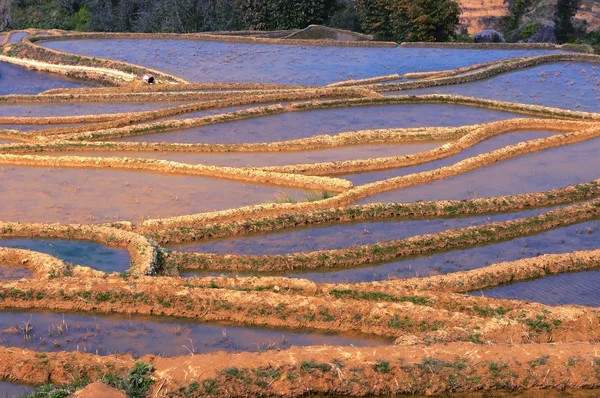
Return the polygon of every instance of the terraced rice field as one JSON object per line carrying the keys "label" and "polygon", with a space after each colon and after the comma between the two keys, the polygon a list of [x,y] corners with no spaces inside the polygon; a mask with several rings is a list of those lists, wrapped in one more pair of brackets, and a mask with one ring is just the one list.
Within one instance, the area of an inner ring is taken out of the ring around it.
{"label": "terraced rice field", "polygon": [[[600,387],[600,135],[598,56],[523,46],[475,49],[398,47],[389,43],[339,43],[208,35],[135,35],[29,31],[1,36],[0,117],[0,396],[30,393],[98,397],[121,390],[133,397],[262,396],[297,397],[307,395],[362,396],[418,395],[471,396],[594,396]],[[143,84],[138,76],[149,71],[157,77],[156,85]]]}

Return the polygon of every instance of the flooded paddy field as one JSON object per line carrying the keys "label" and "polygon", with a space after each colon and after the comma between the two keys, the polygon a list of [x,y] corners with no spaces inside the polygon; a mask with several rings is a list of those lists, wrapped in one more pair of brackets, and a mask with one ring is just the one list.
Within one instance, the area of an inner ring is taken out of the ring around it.
{"label": "flooded paddy field", "polygon": [[[11,122],[0,127],[28,132],[26,146],[4,147],[0,172],[0,373],[0,393],[18,394],[25,385],[86,383],[103,380],[135,397],[246,396],[353,396],[449,393],[491,395],[510,390],[573,391],[597,386],[600,362],[597,357],[599,292],[600,138],[569,144],[583,137],[595,137],[599,124],[598,56],[561,51],[575,46],[443,44],[443,48],[326,42],[263,38],[267,35],[285,37],[289,32],[169,35],[97,34],[40,31],[61,40],[38,42],[41,46],[73,54],[49,52],[25,40],[11,54],[33,69],[41,62],[54,64],[52,76],[0,63],[0,94],[33,94],[59,87],[62,94],[45,93],[30,104],[0,105],[0,117],[45,117],[43,126]],[[191,103],[162,101],[190,91],[203,92],[193,105],[208,109],[165,117],[157,122],[213,116],[273,104],[284,106],[241,115],[223,116],[176,131],[142,117],[115,122],[113,115],[157,110]],[[378,82],[446,83],[486,75],[487,69],[504,73],[477,82],[386,93]],[[477,98],[439,97],[431,104],[374,105],[382,95],[415,95],[443,92]],[[506,160],[485,154],[516,145],[532,152]],[[457,175],[447,168],[469,158],[469,172]],[[72,68],[84,67],[86,82],[69,81]],[[158,79],[153,87],[140,80],[147,67]],[[101,126],[87,118],[60,117],[108,114]],[[95,90],[69,90],[94,86],[93,79],[114,86]],[[408,72],[443,71],[439,74],[398,78]],[[41,137],[35,131],[54,127],[68,129]],[[78,103],[77,95],[93,94],[95,103]],[[316,98],[337,100],[335,109],[317,103]],[[418,127],[411,132],[367,131]],[[223,91],[248,91],[223,100]],[[135,93],[157,91],[140,102]],[[286,87],[263,83],[292,84],[320,87]],[[190,86],[183,80],[216,84]],[[281,142],[321,136],[313,141]],[[401,185],[387,179],[405,176]],[[288,106],[305,100],[310,106]]]}
{"label": "flooded paddy field", "polygon": [[[500,262],[511,261],[528,258],[533,258],[547,254],[566,253],[573,251],[592,250],[599,248],[600,221],[592,221],[561,228],[535,235],[489,245],[405,259],[384,264],[354,269],[336,270],[325,272],[308,272],[287,274],[288,277],[306,279],[316,282],[325,283],[349,283],[379,281],[395,278],[429,277],[429,276],[476,269]],[[576,296],[575,289],[570,292]]]}
{"label": "flooded paddy field", "polygon": [[88,266],[94,269],[106,272],[125,272],[130,266],[131,259],[126,249],[111,248],[97,243],[81,241],[74,241],[54,239],[26,239],[0,238],[0,247],[24,249],[37,252],[45,253],[58,258],[68,263],[79,265]]}
{"label": "flooded paddy field", "polygon": [[59,88],[66,88],[89,87],[94,85],[83,81],[66,78],[60,75],[31,71],[22,67],[0,62],[0,95],[17,94],[37,94],[50,89]]}
{"label": "flooded paddy field", "polygon": [[230,82],[256,82],[313,85],[321,85],[343,80],[366,78],[397,73],[451,69],[477,63],[507,58],[548,53],[548,51],[490,50],[409,49],[401,48],[364,48],[297,46],[213,42],[194,40],[91,39],[87,40],[69,40],[41,43],[44,47],[77,54],[115,59],[153,68],[182,77],[193,82],[221,81]]}
{"label": "flooded paddy field", "polygon": [[598,154],[600,154],[600,138],[592,140],[536,152],[486,166],[470,172],[438,181],[374,195],[360,201],[360,203],[393,202],[427,200],[465,199],[479,197],[488,197],[545,191],[589,181],[598,178]]}
{"label": "flooded paddy field", "polygon": [[479,295],[494,298],[520,300],[543,303],[549,305],[579,305],[595,307],[600,307],[600,271],[589,271],[585,272],[569,273],[564,274],[547,276],[539,279],[501,286],[490,289],[471,293],[474,295]]}
{"label": "flooded paddy field", "polygon": [[141,356],[149,354],[171,356],[209,353],[217,351],[236,352],[242,351],[249,352],[286,349],[292,346],[323,345],[347,346],[347,345],[368,347],[384,344],[387,340],[363,336],[349,336],[303,331],[252,328],[221,324],[204,324],[182,319],[174,319],[155,317],[98,316],[78,314],[65,314],[45,312],[24,312],[12,311],[0,313],[0,341],[6,346],[27,348],[42,352],[73,351],[95,353],[99,355],[126,353]]}
{"label": "flooded paddy field", "polygon": [[516,114],[486,109],[455,105],[423,104],[402,104],[400,105],[366,106],[316,110],[301,112],[292,112],[182,130],[123,138],[114,141],[141,142],[216,143],[252,143],[280,141],[304,138],[325,134],[333,135],[341,132],[389,128],[434,127],[448,127],[483,123],[520,117]]}
{"label": "flooded paddy field", "polygon": [[290,232],[283,231],[266,234],[257,234],[238,238],[218,239],[179,245],[168,246],[169,249],[190,252],[197,252],[223,254],[242,254],[273,255],[345,248],[351,246],[373,244],[381,241],[402,239],[417,235],[438,233],[446,230],[455,229],[532,216],[550,210],[548,209],[536,209],[521,212],[460,218],[414,220],[390,220],[322,226],[317,226],[310,228],[296,228]]}
{"label": "flooded paddy field", "polygon": [[[275,202],[279,195],[292,194],[302,198],[302,193],[296,190],[193,176],[169,175],[143,172],[97,169],[93,170],[8,166],[1,166],[0,171],[0,189],[4,204],[0,209],[0,220],[26,222],[101,223],[127,220],[134,221],[150,218],[166,217],[220,210],[268,202]],[[37,181],[45,181],[42,186]]]}
{"label": "flooded paddy field", "polygon": [[453,94],[504,101],[515,102],[591,112],[597,111],[600,104],[600,82],[599,77],[600,65],[583,63],[554,63],[530,68],[509,73],[473,83],[389,92],[383,94],[388,95]]}

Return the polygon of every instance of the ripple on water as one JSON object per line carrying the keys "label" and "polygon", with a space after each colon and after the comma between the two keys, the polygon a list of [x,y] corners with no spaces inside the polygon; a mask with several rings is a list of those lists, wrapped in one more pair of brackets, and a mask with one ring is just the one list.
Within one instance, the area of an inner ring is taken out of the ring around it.
{"label": "ripple on water", "polygon": [[470,293],[476,296],[481,295],[487,297],[502,299],[511,299],[522,300],[550,305],[581,305],[595,307],[600,307],[600,271],[585,271],[583,272],[571,273],[549,276],[534,280],[521,282],[497,287],[477,292]]}

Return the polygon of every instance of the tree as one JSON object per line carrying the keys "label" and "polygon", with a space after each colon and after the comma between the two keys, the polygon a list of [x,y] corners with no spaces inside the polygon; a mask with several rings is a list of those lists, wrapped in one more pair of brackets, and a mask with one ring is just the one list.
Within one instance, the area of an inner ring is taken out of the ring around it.
{"label": "tree", "polygon": [[362,27],[365,32],[375,35],[380,38],[397,41],[445,41],[454,36],[459,22],[460,9],[456,1],[452,0],[358,0],[357,6],[362,20]]}
{"label": "tree", "polygon": [[559,43],[563,43],[569,40],[573,35],[576,32],[572,22],[573,18],[580,6],[581,0],[558,0],[553,17],[556,29],[556,38]]}
{"label": "tree", "polygon": [[11,13],[10,4],[9,0],[0,0],[0,32],[4,31],[6,29],[11,27]]}
{"label": "tree", "polygon": [[337,1],[333,0],[302,0],[298,1],[280,0],[238,0],[237,6],[239,10],[243,24],[249,29],[256,30],[302,29],[311,24],[322,24],[327,21],[337,6]]}

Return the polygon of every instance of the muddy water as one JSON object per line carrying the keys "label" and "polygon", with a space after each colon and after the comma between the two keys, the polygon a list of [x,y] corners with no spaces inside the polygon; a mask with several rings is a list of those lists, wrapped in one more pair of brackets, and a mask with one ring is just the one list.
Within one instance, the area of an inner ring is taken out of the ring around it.
{"label": "muddy water", "polygon": [[[398,202],[422,200],[463,199],[478,197],[487,197],[544,191],[593,180],[600,177],[599,161],[600,157],[600,138],[579,143],[568,145],[522,156],[480,168],[471,172],[442,180],[394,191],[387,192],[364,199],[360,203],[389,202]],[[405,169],[404,173],[408,174],[411,170]]]}
{"label": "muddy water", "polygon": [[600,105],[600,82],[598,78],[600,71],[600,65],[596,64],[576,63],[555,63],[522,70],[480,81],[458,85],[444,86],[384,93],[386,95],[413,95],[437,93],[454,94],[498,100],[541,105],[591,112],[597,112]]}
{"label": "muddy water", "polygon": [[242,206],[275,201],[282,195],[288,194],[300,197],[302,193],[296,190],[201,177],[157,174],[144,172],[112,170],[92,170],[10,166],[0,166],[0,192],[3,204],[0,208],[0,219],[8,221],[31,222],[37,221],[71,223],[101,223],[122,220],[138,222],[145,218],[168,217],[241,207]]}
{"label": "muddy water", "polygon": [[394,48],[355,48],[209,42],[186,40],[125,39],[121,40],[99,39],[44,42],[40,44],[49,48],[85,55],[103,57],[130,62],[161,70],[194,81],[242,81],[320,85],[336,81],[418,71],[443,70],[488,61],[520,56],[531,56],[545,53],[549,51],[420,49]]}
{"label": "muddy water", "polygon": [[533,302],[538,302],[549,305],[582,305],[596,307],[600,307],[600,271],[588,271],[582,272],[564,274],[549,276],[542,278],[498,287],[478,292],[473,292],[472,295],[480,295],[494,298],[523,300]]}
{"label": "muddy water", "polygon": [[37,117],[60,116],[103,114],[124,113],[146,111],[173,107],[185,104],[185,102],[126,102],[122,103],[116,102],[108,103],[78,103],[54,104],[50,103],[46,104],[13,104],[0,106],[0,116],[5,117],[11,116],[16,117]]}
{"label": "muddy water", "polygon": [[30,71],[24,68],[1,62],[0,63],[0,95],[13,94],[37,94],[43,91],[55,88],[90,87],[90,83],[80,81],[68,78],[62,75]]}
{"label": "muddy water", "polygon": [[74,264],[88,266],[106,272],[124,272],[129,268],[131,260],[127,249],[112,248],[99,244],[91,242],[48,239],[4,239],[0,238],[0,247],[6,247],[24,249],[48,254],[58,258],[66,262]]}
{"label": "muddy water", "polygon": [[38,155],[49,156],[61,156],[108,157],[124,157],[160,159],[192,164],[199,164],[240,167],[255,166],[274,166],[323,162],[352,160],[394,156],[417,153],[434,148],[444,144],[440,143],[390,145],[367,145],[298,152],[231,153],[198,153],[154,152],[88,152],[59,152],[51,153],[42,152]]}
{"label": "muddy water", "polygon": [[28,394],[35,391],[35,387],[19,384],[12,383],[5,381],[0,381],[0,397],[3,398],[21,397],[24,394]]}
{"label": "muddy water", "polygon": [[[152,354],[166,356],[188,355],[192,351],[199,354],[218,351],[261,351],[269,349],[284,349],[293,346],[332,345],[376,346],[383,344],[389,344],[389,340],[363,335],[334,335],[304,330],[300,332],[288,329],[263,329],[222,324],[204,324],[176,318],[100,316],[96,317],[89,315],[66,315],[43,312],[1,312],[0,317],[0,341],[5,345],[49,352],[64,351],[76,351],[97,353],[103,355],[114,353],[130,353],[137,356]],[[29,335],[29,341],[25,341],[23,330],[28,321],[33,328]]]}
{"label": "muddy water", "polygon": [[[600,243],[600,221],[592,221],[557,229],[532,236],[519,238],[504,242],[462,250],[457,250],[425,256],[407,258],[393,262],[355,269],[343,269],[324,272],[287,273],[288,277],[308,279],[320,283],[347,283],[377,281],[395,278],[428,277],[432,275],[443,274],[480,268],[495,263],[535,257],[540,255],[573,252],[571,251],[599,249]],[[189,272],[181,276],[196,276],[199,274]]]}
{"label": "muddy water", "polygon": [[124,138],[116,141],[153,142],[207,143],[250,143],[279,141],[303,138],[324,134],[337,134],[342,132],[384,128],[400,128],[442,126],[456,126],[488,122],[512,118],[521,117],[515,114],[465,106],[442,104],[403,104],[397,105],[370,106],[328,109],[299,112],[292,112],[182,130]]}
{"label": "muddy water", "polygon": [[521,218],[549,211],[549,209],[536,209],[523,212],[460,218],[417,220],[391,220],[355,223],[313,227],[273,233],[251,235],[242,237],[207,241],[169,246],[170,249],[188,252],[200,252],[224,254],[252,254],[269,255],[345,248],[357,245],[373,244],[382,241],[401,239],[424,234],[437,233],[441,231]]}
{"label": "muddy water", "polygon": [[29,269],[25,268],[17,267],[9,265],[4,265],[0,264],[0,283],[10,281],[17,280],[25,278],[29,278],[33,276],[33,272]]}

